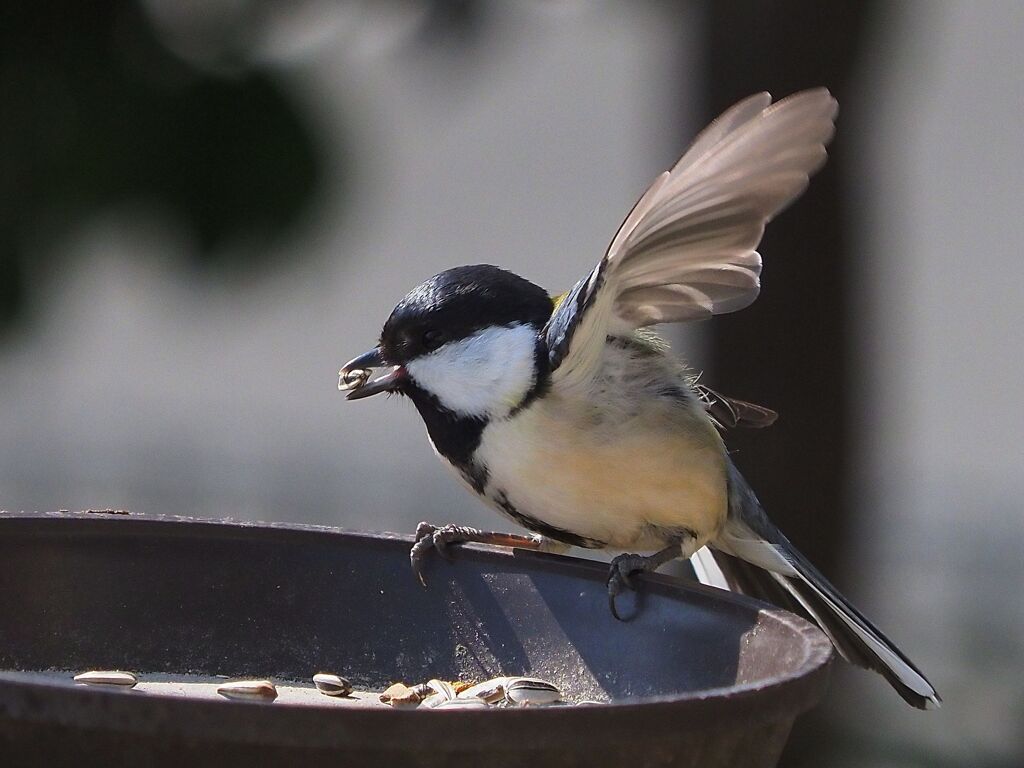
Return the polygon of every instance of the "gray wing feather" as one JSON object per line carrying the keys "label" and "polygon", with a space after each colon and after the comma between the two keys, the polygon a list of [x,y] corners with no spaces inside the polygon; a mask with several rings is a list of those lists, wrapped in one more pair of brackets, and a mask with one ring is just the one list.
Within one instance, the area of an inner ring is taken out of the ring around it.
{"label": "gray wing feather", "polygon": [[825,145],[833,134],[837,104],[826,89],[806,90],[771,105],[769,94],[757,94],[734,106],[702,132],[684,156],[650,186],[626,218],[597,267],[573,289],[573,301],[563,301],[549,323],[546,337],[560,386],[585,383],[593,373],[607,334],[625,335],[638,328],[662,322],[682,322],[738,310],[750,304],[758,295],[761,259],[756,250],[766,223],[806,188],[810,175],[826,161]]}
{"label": "gray wing feather", "polygon": [[[651,195],[635,225],[608,255],[608,268],[619,291],[615,298],[615,315],[634,327],[662,322],[691,320],[740,309],[752,302],[758,294],[761,261],[756,249],[767,222],[805,189],[811,176],[826,160],[825,144],[832,138],[837,104],[825,89],[801,92],[768,107],[762,95],[741,103],[703,135]],[[691,290],[650,293],[639,289],[679,285]]]}

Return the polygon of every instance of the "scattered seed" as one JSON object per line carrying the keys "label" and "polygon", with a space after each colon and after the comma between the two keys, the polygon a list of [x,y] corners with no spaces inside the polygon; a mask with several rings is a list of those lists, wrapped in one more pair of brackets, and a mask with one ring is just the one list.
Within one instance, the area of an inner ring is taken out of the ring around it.
{"label": "scattered seed", "polygon": [[401,698],[407,696],[409,692],[409,688],[403,683],[397,682],[388,687],[385,691],[380,694],[378,698],[383,703],[391,703],[396,697]]}
{"label": "scattered seed", "polygon": [[352,684],[348,679],[333,674],[325,673],[318,673],[313,676],[313,681],[318,691],[323,694],[330,696],[347,696],[352,690]]}
{"label": "scattered seed", "polygon": [[217,693],[227,698],[245,700],[264,700],[271,701],[277,698],[277,690],[272,682],[265,680],[244,680],[224,683],[217,688]]}
{"label": "scattered seed", "polygon": [[431,695],[438,692],[427,683],[422,683],[410,687],[409,689],[411,693],[410,700],[421,701]]}
{"label": "scattered seed", "polygon": [[506,682],[515,678],[504,677],[498,677],[468,687],[461,691],[457,695],[458,699],[462,700],[469,699],[478,699],[490,704],[496,703],[500,701],[504,698],[505,693],[504,689]]}
{"label": "scattered seed", "polygon": [[75,682],[91,685],[104,685],[132,687],[136,685],[137,679],[135,675],[130,672],[118,671],[88,671],[74,676]]}
{"label": "scattered seed", "polygon": [[454,700],[448,698],[443,694],[439,693],[433,693],[422,700],[419,707],[426,708],[434,708]]}
{"label": "scattered seed", "polygon": [[483,700],[479,698],[470,698],[466,699],[454,699],[440,702],[432,708],[437,710],[454,709],[490,709],[489,705]]}
{"label": "scattered seed", "polygon": [[505,698],[508,703],[517,706],[532,706],[550,704],[561,700],[561,692],[557,687],[547,681],[536,678],[518,677],[509,679],[505,685]]}
{"label": "scattered seed", "polygon": [[392,706],[416,706],[427,696],[431,694],[431,690],[425,685],[410,687],[400,682],[394,684],[380,694],[379,700]]}
{"label": "scattered seed", "polygon": [[434,694],[442,696],[447,700],[452,700],[456,698],[457,694],[453,685],[449,682],[436,679],[432,679],[426,684]]}

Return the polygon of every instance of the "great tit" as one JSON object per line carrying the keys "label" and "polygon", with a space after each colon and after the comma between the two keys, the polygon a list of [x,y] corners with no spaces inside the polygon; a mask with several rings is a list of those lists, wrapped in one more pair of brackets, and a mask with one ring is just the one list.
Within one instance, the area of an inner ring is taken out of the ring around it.
{"label": "great tit", "polygon": [[455,542],[476,541],[551,550],[573,546],[655,554],[621,554],[611,561],[608,589],[611,605],[637,572],[653,570],[671,559],[692,556],[697,573],[801,609],[820,625],[846,660],[881,673],[908,703],[920,708],[938,707],[941,698],[922,673],[800,553],[770,519],[729,456],[719,430],[725,425],[771,422],[773,412],[708,391],[647,327],[661,323],[691,321],[745,308],[758,296],[761,258],[756,250],[767,222],[801,193],[826,158],[825,146],[833,135],[837,103],[825,88],[801,92],[773,104],[768,93],[754,95],[733,106],[703,131],[674,167],[659,176],[630,211],[598,265],[558,299],[522,277],[491,265],[456,266],[425,281],[398,303],[384,325],[377,348],[348,362],[340,371],[339,387],[353,400],[388,391],[409,397],[424,421],[432,447],[470,490],[534,536],[492,533],[461,526],[419,525],[411,559],[419,575],[424,553]]}

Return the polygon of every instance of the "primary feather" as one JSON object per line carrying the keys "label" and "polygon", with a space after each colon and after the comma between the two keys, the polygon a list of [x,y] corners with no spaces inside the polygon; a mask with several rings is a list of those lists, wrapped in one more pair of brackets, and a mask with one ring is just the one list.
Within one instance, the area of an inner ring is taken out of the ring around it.
{"label": "primary feather", "polygon": [[580,281],[552,317],[546,329],[552,368],[565,386],[584,385],[595,373],[601,343],[608,334],[625,335],[637,328],[664,322],[682,322],[738,310],[750,304],[758,296],[761,258],[756,249],[767,222],[806,188],[810,176],[826,159],[825,146],[833,135],[837,103],[825,88],[801,92],[771,105],[768,93],[752,96],[728,110],[705,130],[672,169],[660,175],[639,200],[614,237],[604,258],[587,277]]}

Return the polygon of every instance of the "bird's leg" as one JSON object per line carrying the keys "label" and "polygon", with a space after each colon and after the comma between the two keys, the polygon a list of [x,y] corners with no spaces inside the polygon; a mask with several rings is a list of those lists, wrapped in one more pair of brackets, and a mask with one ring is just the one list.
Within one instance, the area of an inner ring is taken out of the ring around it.
{"label": "bird's leg", "polygon": [[632,580],[632,575],[641,572],[652,572],[667,562],[681,556],[681,548],[679,543],[675,543],[649,556],[644,556],[636,554],[620,554],[611,561],[607,585],[609,605],[612,614],[618,621],[624,621],[616,608],[616,597],[626,589],[634,590],[635,586]]}
{"label": "bird's leg", "polygon": [[423,567],[429,552],[434,550],[447,560],[453,559],[448,549],[449,545],[464,543],[479,543],[510,547],[533,549],[541,549],[545,540],[539,536],[529,536],[480,530],[475,528],[450,524],[442,526],[435,526],[425,522],[420,522],[416,529],[415,542],[410,551],[410,561],[414,573],[425,588],[426,584],[423,574]]}

